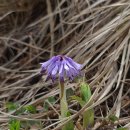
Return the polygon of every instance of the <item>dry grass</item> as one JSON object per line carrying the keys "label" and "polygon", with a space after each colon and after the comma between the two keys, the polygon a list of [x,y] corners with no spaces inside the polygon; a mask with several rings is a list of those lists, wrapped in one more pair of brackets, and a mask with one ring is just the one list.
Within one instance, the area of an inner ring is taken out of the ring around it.
{"label": "dry grass", "polygon": [[[46,60],[53,55],[62,54],[68,55],[78,62],[83,64],[87,81],[90,85],[93,92],[92,98],[94,102],[92,106],[95,110],[95,124],[92,130],[101,130],[105,129],[112,130],[117,126],[125,126],[130,128],[130,87],[129,89],[130,81],[130,29],[130,0],[54,0],[38,0],[33,2],[30,0],[1,0],[0,5],[0,79],[0,128],[6,130],[8,125],[8,121],[11,116],[20,120],[39,120],[43,121],[44,126],[43,130],[52,129],[57,130],[67,121],[54,121],[51,113],[55,113],[54,117],[58,116],[58,102],[53,106],[50,105],[51,109],[47,112],[40,112],[36,114],[16,116],[15,112],[11,113],[7,112],[5,107],[5,103],[10,101],[19,103],[23,106],[31,104],[37,107],[43,103],[49,96],[57,96],[57,101],[59,92],[56,82],[53,86],[51,81],[45,82],[43,81],[45,77],[43,76],[41,80],[37,82],[39,78],[37,75],[40,67],[39,63]],[[79,117],[88,106],[87,105],[83,108],[79,110],[75,103],[70,104],[70,109],[74,112],[71,118],[75,119],[75,125]],[[112,114],[115,114],[120,120],[114,124],[104,125],[102,120]],[[72,88],[76,95],[79,87],[78,83],[67,83],[67,88]]]}

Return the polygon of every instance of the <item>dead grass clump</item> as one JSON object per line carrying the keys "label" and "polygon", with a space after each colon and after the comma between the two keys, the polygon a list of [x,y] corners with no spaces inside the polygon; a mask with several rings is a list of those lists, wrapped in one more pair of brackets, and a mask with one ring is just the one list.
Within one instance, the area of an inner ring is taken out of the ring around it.
{"label": "dead grass clump", "polygon": [[[35,120],[42,121],[44,127],[43,130],[50,129],[50,128],[55,130],[61,127],[66,122],[55,119],[59,114],[58,97],[59,92],[56,83],[52,86],[51,81],[44,82],[44,75],[42,78],[38,75],[39,71],[39,63],[46,60],[53,55],[62,54],[68,55],[78,62],[83,64],[86,77],[87,77],[87,81],[90,85],[93,92],[93,98],[94,102],[92,106],[95,110],[95,124],[92,130],[101,129],[99,130],[108,129],[113,129],[120,126],[130,127],[130,95],[130,91],[129,87],[130,81],[129,69],[130,65],[130,46],[129,42],[130,38],[130,0],[73,0],[46,0],[48,1],[40,0],[35,1],[27,0],[4,0],[0,2],[0,58],[0,116],[1,128],[6,130],[7,128],[8,120],[12,117],[21,120]],[[8,102],[15,102],[20,104],[19,110],[21,106],[33,105],[38,109],[36,114],[19,115],[21,116],[16,115],[15,112],[11,113],[7,111],[5,105]],[[53,107],[51,105],[48,111],[40,111],[39,108],[41,108],[44,101],[51,96],[55,96],[57,100]],[[74,104],[69,104],[73,114],[71,117],[75,123],[81,113],[88,107],[87,105],[78,111],[79,106]],[[120,119],[113,124],[109,122],[103,122],[110,115],[115,115]],[[79,86],[77,83],[67,83],[67,88],[72,88],[75,94],[77,93]],[[51,113],[55,113],[53,117]]]}

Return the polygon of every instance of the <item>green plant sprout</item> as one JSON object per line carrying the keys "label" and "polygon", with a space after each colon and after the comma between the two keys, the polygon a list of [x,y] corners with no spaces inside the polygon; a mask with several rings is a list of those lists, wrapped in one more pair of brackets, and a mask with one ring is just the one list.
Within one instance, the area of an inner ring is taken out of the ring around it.
{"label": "green plant sprout", "polygon": [[[91,93],[90,86],[86,83],[83,81],[82,83],[81,81],[80,89],[81,97],[76,96],[72,96],[71,99],[73,100],[77,100],[75,101],[79,102],[80,106],[82,107],[86,104],[87,104],[91,97]],[[94,110],[92,109],[88,109],[90,110],[86,110],[83,114],[83,130],[84,130],[88,127],[92,126],[94,122]],[[92,103],[89,103],[90,106]]]}
{"label": "green plant sprout", "polygon": [[[79,64],[74,61],[69,57],[61,55],[57,55],[59,56],[54,56],[49,60],[43,63],[41,63],[42,67],[41,65],[41,74],[45,73],[46,71],[47,73],[47,79],[45,80],[52,79],[53,83],[56,79],[56,74],[58,73],[59,82],[60,94],[60,108],[61,114],[59,118],[62,119],[66,117],[70,116],[70,115],[67,102],[66,97],[66,90],[64,84],[64,82],[65,76],[69,78],[71,80],[73,80],[76,76],[80,75],[80,72],[82,65]],[[73,130],[74,128],[73,122],[71,121],[69,122],[67,123],[69,124],[64,125],[62,129],[63,130]]]}

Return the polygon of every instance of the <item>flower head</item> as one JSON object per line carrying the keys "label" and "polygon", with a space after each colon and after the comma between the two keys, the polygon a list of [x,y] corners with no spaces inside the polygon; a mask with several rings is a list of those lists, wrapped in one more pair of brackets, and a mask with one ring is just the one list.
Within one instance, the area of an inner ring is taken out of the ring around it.
{"label": "flower head", "polygon": [[51,78],[54,81],[56,78],[57,73],[59,77],[62,82],[64,81],[64,78],[65,76],[72,80],[74,80],[72,79],[80,74],[80,72],[82,65],[77,63],[74,61],[69,57],[61,55],[57,55],[59,56],[53,56],[52,58],[45,62],[41,63],[42,67],[41,65],[41,73],[47,72],[47,79]]}

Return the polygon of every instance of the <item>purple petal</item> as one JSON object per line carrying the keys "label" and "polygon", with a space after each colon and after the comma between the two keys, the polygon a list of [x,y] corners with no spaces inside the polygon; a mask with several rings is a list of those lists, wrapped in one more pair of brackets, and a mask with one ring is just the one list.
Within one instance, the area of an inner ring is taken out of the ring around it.
{"label": "purple petal", "polygon": [[66,57],[66,60],[74,67],[78,70],[81,70],[82,66],[82,65],[77,63],[70,58],[68,57]]}
{"label": "purple petal", "polygon": [[56,65],[52,71],[52,75],[56,75],[56,74],[58,70],[58,65]]}
{"label": "purple petal", "polygon": [[64,63],[62,62],[59,69],[59,73],[60,81],[64,82]]}
{"label": "purple petal", "polygon": [[47,61],[39,64],[43,65],[40,67],[45,68],[55,59],[55,56],[53,57]]}
{"label": "purple petal", "polygon": [[56,65],[57,57],[55,57],[48,66],[47,69],[48,74],[52,73],[52,71],[55,67]]}
{"label": "purple petal", "polygon": [[56,75],[58,72],[59,76],[60,81],[64,82],[64,77],[66,72],[66,76],[70,79],[73,80],[74,77],[80,74],[80,71],[82,66],[74,61],[70,58],[66,56],[60,55],[56,56],[53,57],[49,60],[43,63],[40,64],[42,64],[41,69],[41,74],[46,71],[47,71],[47,80],[51,78],[53,82],[56,78]]}
{"label": "purple petal", "polygon": [[71,80],[73,80],[73,77],[71,73],[69,72],[71,71],[66,71],[66,76]]}
{"label": "purple petal", "polygon": [[66,62],[70,69],[70,73],[71,72],[73,76],[77,76],[78,75],[80,71],[73,66],[67,61]]}
{"label": "purple petal", "polygon": [[70,72],[73,76],[74,77],[78,75],[79,73],[79,71],[75,70],[77,69],[72,68],[71,67]]}
{"label": "purple petal", "polygon": [[47,71],[48,75],[51,74],[52,74],[52,72],[56,65],[53,63],[52,63],[48,66]]}
{"label": "purple petal", "polygon": [[68,71],[69,70],[69,66],[67,65],[66,60],[63,60],[62,63],[64,65],[64,69]]}
{"label": "purple petal", "polygon": [[66,64],[69,66],[67,67],[74,68],[70,63],[70,62],[66,60]]}
{"label": "purple petal", "polygon": [[[72,62],[70,62],[66,59],[67,60],[63,60],[64,68],[66,71],[66,75],[69,79],[74,80],[72,79],[80,73],[80,71],[74,66],[74,62],[73,64],[70,63]],[[80,63],[79,65],[81,66]]]}

